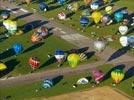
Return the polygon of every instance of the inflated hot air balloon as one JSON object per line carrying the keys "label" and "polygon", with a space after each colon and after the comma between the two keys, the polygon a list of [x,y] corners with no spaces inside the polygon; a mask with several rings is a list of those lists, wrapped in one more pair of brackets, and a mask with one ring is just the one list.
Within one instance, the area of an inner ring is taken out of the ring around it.
{"label": "inflated hot air balloon", "polygon": [[118,84],[119,83],[123,80],[124,76],[125,76],[122,70],[118,69],[115,69],[115,70],[111,72],[111,76],[114,82],[114,83]]}
{"label": "inflated hot air balloon", "polygon": [[46,88],[51,88],[53,85],[53,81],[49,79],[45,79],[43,82],[42,86],[44,87],[42,88],[48,89]]}
{"label": "inflated hot air balloon", "polygon": [[40,64],[40,62],[38,58],[36,57],[30,57],[28,62],[30,66],[34,69],[39,68]]}
{"label": "inflated hot air balloon", "polygon": [[66,0],[57,0],[59,4],[64,5],[64,4]]}
{"label": "inflated hot air balloon", "polygon": [[90,24],[89,18],[85,17],[81,17],[80,22],[83,27],[84,27]]}
{"label": "inflated hot air balloon", "polygon": [[105,14],[102,18],[101,20],[103,24],[106,24],[110,22],[111,20],[111,18],[109,14]]}
{"label": "inflated hot air balloon", "polygon": [[134,48],[134,35],[130,36],[128,38],[128,43],[130,47]]}
{"label": "inflated hot air balloon", "polygon": [[65,54],[64,51],[60,50],[56,50],[55,55],[55,57],[59,63],[63,62],[65,58]]}
{"label": "inflated hot air balloon", "polygon": [[106,43],[102,41],[95,41],[94,44],[94,48],[99,52],[103,51],[106,47]]}
{"label": "inflated hot air balloon", "polygon": [[4,19],[3,24],[8,31],[10,28],[10,22],[11,24],[12,20],[7,20],[9,19],[5,20]]}
{"label": "inflated hot air balloon", "polygon": [[7,67],[4,63],[0,62],[0,71],[2,71],[6,69],[7,69]]}
{"label": "inflated hot air balloon", "polygon": [[43,2],[42,1],[39,5],[40,10],[43,11],[47,11],[48,9],[48,5]]}
{"label": "inflated hot air balloon", "polygon": [[15,43],[13,46],[13,51],[14,49],[15,54],[20,54],[23,50],[23,45],[19,43]]}
{"label": "inflated hot air balloon", "polygon": [[120,22],[123,18],[123,13],[121,12],[116,12],[114,15],[114,19],[118,22]]}
{"label": "inflated hot air balloon", "polygon": [[69,53],[69,57],[68,55],[67,60],[69,64],[72,68],[75,68],[78,64],[80,61],[80,56],[78,54],[74,53],[70,54]]}
{"label": "inflated hot air balloon", "polygon": [[10,13],[7,11],[5,11],[1,13],[1,15],[4,20],[9,18],[10,17]]}
{"label": "inflated hot air balloon", "polygon": [[92,10],[97,10],[99,8],[99,4],[97,2],[93,2],[93,4],[92,2],[90,6]]}
{"label": "inflated hot air balloon", "polygon": [[36,43],[41,41],[42,40],[42,36],[38,35],[40,34],[34,33],[31,37],[31,39],[32,43]]}
{"label": "inflated hot air balloon", "polygon": [[93,78],[97,84],[101,82],[104,78],[104,74],[101,70],[95,69],[94,70],[93,68],[92,73]]}
{"label": "inflated hot air balloon", "polygon": [[107,3],[111,1],[112,0],[103,0],[104,3]]}
{"label": "inflated hot air balloon", "polygon": [[82,16],[87,17],[89,18],[91,15],[89,10],[87,9],[86,9],[82,12]]}
{"label": "inflated hot air balloon", "polygon": [[93,12],[91,16],[96,24],[99,23],[100,19],[101,21],[102,16],[101,12],[97,11]]}
{"label": "inflated hot air balloon", "polygon": [[78,11],[80,7],[79,3],[77,2],[76,2],[72,4],[72,11]]}
{"label": "inflated hot air balloon", "polygon": [[112,11],[113,7],[112,6],[108,6],[105,8],[105,12],[108,14],[112,14]]}
{"label": "inflated hot air balloon", "polygon": [[44,26],[42,26],[36,30],[35,33],[38,34],[43,38],[47,37],[48,35],[48,28]]}
{"label": "inflated hot air balloon", "polygon": [[84,2],[86,6],[90,4],[92,1],[93,0],[84,0]]}
{"label": "inflated hot air balloon", "polygon": [[126,36],[121,36],[119,40],[121,45],[124,47],[128,46],[128,37]]}
{"label": "inflated hot air balloon", "polygon": [[121,34],[122,35],[126,35],[127,31],[128,31],[128,27],[126,26],[119,26],[119,31]]}
{"label": "inflated hot air balloon", "polygon": [[8,32],[12,34],[13,36],[17,31],[17,22],[15,21],[11,21],[10,24],[10,29],[9,27]]}
{"label": "inflated hot air balloon", "polygon": [[66,14],[63,12],[62,12],[58,14],[58,18],[62,20],[66,19]]}

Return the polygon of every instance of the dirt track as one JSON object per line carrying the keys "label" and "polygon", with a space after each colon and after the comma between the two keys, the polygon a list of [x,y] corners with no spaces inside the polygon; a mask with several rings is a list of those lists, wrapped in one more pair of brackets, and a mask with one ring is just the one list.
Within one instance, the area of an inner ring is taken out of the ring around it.
{"label": "dirt track", "polygon": [[65,94],[58,96],[52,97],[48,99],[41,99],[44,100],[132,100],[130,99],[116,91],[110,87],[106,86],[105,87],[101,87],[93,89],[88,91],[89,90],[85,91],[75,92],[73,93]]}

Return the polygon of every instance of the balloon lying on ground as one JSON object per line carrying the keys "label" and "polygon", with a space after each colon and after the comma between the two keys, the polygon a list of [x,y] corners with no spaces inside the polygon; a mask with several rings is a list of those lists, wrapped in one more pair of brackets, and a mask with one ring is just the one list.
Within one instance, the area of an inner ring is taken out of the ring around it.
{"label": "balloon lying on ground", "polygon": [[42,37],[42,38],[46,38],[48,35],[48,28],[44,26],[42,26],[37,29],[36,30],[34,33],[35,33]]}
{"label": "balloon lying on ground", "polygon": [[128,37],[126,36],[121,36],[119,40],[120,44],[124,47],[128,46]]}
{"label": "balloon lying on ground", "polygon": [[103,51],[106,47],[106,43],[102,41],[95,41],[94,44],[94,49],[98,51],[99,52]]}
{"label": "balloon lying on ground", "polygon": [[88,84],[89,82],[87,78],[80,78],[77,82],[77,84]]}
{"label": "balloon lying on ground", "polygon": [[93,0],[84,0],[85,5],[89,5],[92,1]]}
{"label": "balloon lying on ground", "polygon": [[118,22],[120,22],[123,18],[123,13],[121,12],[116,12],[114,15],[114,19]]}
{"label": "balloon lying on ground", "polygon": [[96,83],[100,83],[104,78],[104,73],[100,70],[96,69],[92,69],[92,73],[93,79],[94,79]]}
{"label": "balloon lying on ground", "polygon": [[86,17],[81,17],[80,22],[82,26],[86,26],[90,24],[90,22],[88,18]]}
{"label": "balloon lying on ground", "polygon": [[39,5],[40,10],[43,11],[48,11],[48,5],[43,2],[42,1]]}
{"label": "balloon lying on ground", "polygon": [[92,2],[90,6],[92,10],[97,10],[99,8],[99,4],[97,2],[93,2],[93,4]]}
{"label": "balloon lying on ground", "polygon": [[83,18],[84,17],[88,17],[89,18],[91,14],[90,13],[88,9],[85,9],[82,13]]}
{"label": "balloon lying on ground", "polygon": [[6,70],[7,68],[7,67],[4,63],[0,62],[0,71]]}
{"label": "balloon lying on ground", "polygon": [[51,88],[53,85],[53,81],[49,79],[45,79],[43,82],[42,86],[44,86],[42,87],[46,89],[47,88]]}
{"label": "balloon lying on ground", "polygon": [[112,6],[108,6],[105,8],[105,12],[108,14],[112,14],[112,11],[113,7]]}
{"label": "balloon lying on ground", "polygon": [[127,31],[128,31],[128,27],[126,26],[122,26],[124,25],[120,26],[119,27],[119,31],[121,34],[122,35],[126,35]]}
{"label": "balloon lying on ground", "polygon": [[101,12],[97,11],[94,11],[91,16],[96,24],[99,23],[102,17],[102,16]]}
{"label": "balloon lying on ground", "polygon": [[10,13],[7,11],[5,11],[1,13],[1,15],[4,20],[9,18],[10,17]]}
{"label": "balloon lying on ground", "polygon": [[19,43],[15,43],[13,46],[13,51],[14,49],[15,54],[20,54],[23,50],[23,45]]}
{"label": "balloon lying on ground", "polygon": [[115,69],[115,70],[111,72],[111,76],[114,82],[114,83],[118,84],[119,83],[123,80],[124,76],[125,76],[122,70],[118,69]]}
{"label": "balloon lying on ground", "polygon": [[110,22],[111,20],[111,16],[109,14],[105,14],[102,18],[101,20],[103,24],[106,24]]}
{"label": "balloon lying on ground", "polygon": [[33,43],[37,43],[41,41],[42,40],[42,36],[38,35],[40,34],[34,33],[31,37],[32,44]]}
{"label": "balloon lying on ground", "polygon": [[80,56],[78,54],[74,53],[70,54],[69,54],[67,58],[67,60],[70,66],[73,68],[77,67],[77,66],[80,61]]}
{"label": "balloon lying on ground", "polygon": [[127,40],[130,47],[134,48],[134,35],[130,36],[129,35]]}
{"label": "balloon lying on ground", "polygon": [[79,3],[77,2],[76,2],[72,4],[72,11],[78,11],[80,7]]}
{"label": "balloon lying on ground", "polygon": [[10,20],[7,20],[3,21],[3,24],[8,31],[9,33],[14,34],[17,32],[17,22],[15,21]]}
{"label": "balloon lying on ground", "polygon": [[39,68],[40,64],[40,60],[36,57],[30,57],[28,62],[30,66],[34,69],[35,69]]}
{"label": "balloon lying on ground", "polygon": [[65,55],[64,51],[60,50],[56,50],[55,55],[55,57],[59,63],[63,62],[65,59]]}
{"label": "balloon lying on ground", "polygon": [[63,12],[62,12],[58,14],[58,18],[62,20],[66,19],[66,14]]}

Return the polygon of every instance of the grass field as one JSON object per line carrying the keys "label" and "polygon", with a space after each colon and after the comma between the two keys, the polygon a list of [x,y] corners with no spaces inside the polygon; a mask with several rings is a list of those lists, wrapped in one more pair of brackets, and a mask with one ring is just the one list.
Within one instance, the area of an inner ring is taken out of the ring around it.
{"label": "grass field", "polygon": [[[76,75],[69,76],[71,75],[65,76],[63,76],[63,79],[53,87],[49,89],[43,89],[41,85],[42,85],[42,82],[38,82],[30,84],[25,85],[13,86],[15,87],[0,88],[2,90],[1,93],[0,99],[1,99],[5,96],[11,96],[11,99],[9,100],[20,100],[25,99],[29,100],[30,98],[34,98],[49,97],[58,95],[66,93],[69,93],[74,91],[78,91],[91,88],[93,79],[92,81],[91,76],[89,73],[89,71],[86,72],[82,74]],[[131,88],[131,84],[133,81],[133,77],[127,77],[129,78],[125,79],[119,84],[115,87],[113,88],[117,88],[126,93],[130,96],[134,97],[133,90]],[[111,65],[105,65],[97,67],[102,70],[107,76],[106,80],[105,80],[96,87],[107,86],[112,86],[112,79],[110,77],[110,73],[112,69],[113,71],[113,66]],[[90,80],[89,84],[85,85],[80,85],[76,88],[73,88],[72,85],[77,82],[78,79],[83,77],[88,77],[89,81]],[[38,91],[40,92],[35,93],[36,89],[40,90]]]}

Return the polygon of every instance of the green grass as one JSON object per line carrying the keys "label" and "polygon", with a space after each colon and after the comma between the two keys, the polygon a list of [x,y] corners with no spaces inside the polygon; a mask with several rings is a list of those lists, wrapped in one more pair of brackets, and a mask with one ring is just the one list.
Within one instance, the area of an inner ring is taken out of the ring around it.
{"label": "green grass", "polygon": [[[38,82],[30,84],[25,85],[21,85],[4,88],[5,87],[1,88],[0,89],[2,90],[1,93],[1,97],[0,95],[1,100],[4,96],[11,96],[11,99],[9,100],[18,100],[27,99],[29,100],[30,98],[34,98],[38,97],[36,98],[45,97],[49,97],[62,94],[71,92],[76,91],[78,91],[86,89],[90,89],[92,85],[92,83],[91,85],[92,80],[90,80],[89,84],[85,85],[79,85],[76,89],[72,88],[72,85],[77,82],[78,79],[84,77],[91,77],[91,74],[90,76],[89,71],[86,72],[82,74],[77,75],[73,75],[65,76],[64,75],[63,80],[62,80],[54,86],[52,88],[48,89],[43,89],[41,85],[42,85],[42,82]],[[123,81],[115,87],[113,88],[117,88],[124,92],[128,94],[128,95],[133,97],[134,96],[133,92],[131,88],[131,84],[133,81],[133,77],[131,77],[128,79]],[[106,73],[113,68],[113,66],[111,65],[102,65],[104,66],[100,66],[97,68],[104,70],[102,71]],[[97,86],[106,86],[104,85],[112,86],[112,79],[109,77],[108,79],[102,82]],[[40,90],[37,94],[35,91],[36,89],[40,89]],[[67,84],[63,85],[63,83],[64,83],[67,82]]]}

